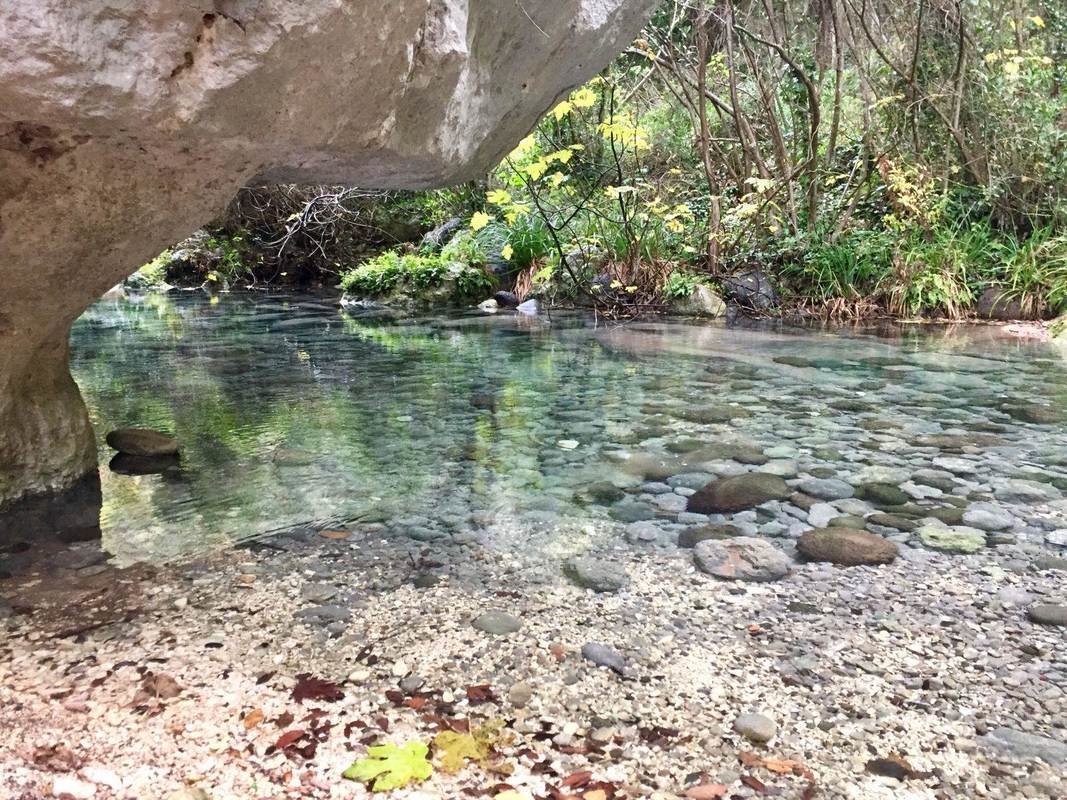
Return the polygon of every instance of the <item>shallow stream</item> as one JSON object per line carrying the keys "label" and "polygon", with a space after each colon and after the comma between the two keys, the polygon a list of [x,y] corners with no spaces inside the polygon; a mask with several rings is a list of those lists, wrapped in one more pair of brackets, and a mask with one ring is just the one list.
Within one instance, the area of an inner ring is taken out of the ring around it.
{"label": "shallow stream", "polygon": [[[671,321],[607,323],[575,315],[431,317],[394,321],[348,317],[329,299],[308,296],[171,294],[99,302],[76,323],[72,336],[73,372],[85,395],[100,440],[103,544],[121,562],[162,559],[299,526],[322,528],[349,523],[420,541],[480,542],[534,560],[564,556],[609,537],[627,536],[635,546],[675,547],[679,533],[694,525],[728,521],[741,531],[788,541],[828,516],[847,516],[901,542],[916,544],[918,521],[935,517],[986,537],[986,547],[1017,543],[1057,549],[1067,512],[1059,501],[1067,486],[1067,356],[1053,345],[1010,338],[989,327],[826,330]],[[817,479],[797,502],[774,502],[724,518],[688,514],[686,496],[712,479],[755,469],[772,472],[791,482]],[[182,448],[181,466],[159,475],[122,475],[108,469],[107,431],[129,425],[173,432]]]}

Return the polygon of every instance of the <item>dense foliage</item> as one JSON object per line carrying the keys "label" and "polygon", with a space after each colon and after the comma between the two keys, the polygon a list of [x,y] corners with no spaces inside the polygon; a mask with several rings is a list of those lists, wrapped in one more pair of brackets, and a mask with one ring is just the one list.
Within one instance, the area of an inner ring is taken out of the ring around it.
{"label": "dense foliage", "polygon": [[[265,281],[304,274],[343,275],[346,288],[373,280],[388,281],[409,267],[415,282],[434,266],[435,248],[416,245],[422,233],[453,215],[464,219],[463,250],[446,256],[479,265],[494,262],[519,292],[635,310],[683,297],[699,282],[729,287],[729,275],[759,269],[777,283],[785,308],[843,315],[882,313],[957,317],[971,312],[983,293],[1027,316],[1049,315],[1067,303],[1067,66],[1067,9],[1049,0],[761,0],[667,0],[638,39],[609,69],[559,102],[484,182],[439,192],[385,195],[332,189],[244,192],[235,203],[222,234],[258,244],[253,272]],[[363,259],[392,246],[397,254],[363,269]]]}

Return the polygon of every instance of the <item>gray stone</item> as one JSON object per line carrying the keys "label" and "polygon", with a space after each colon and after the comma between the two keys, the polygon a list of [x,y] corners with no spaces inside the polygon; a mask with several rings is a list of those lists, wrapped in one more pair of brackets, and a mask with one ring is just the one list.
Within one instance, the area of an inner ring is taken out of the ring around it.
{"label": "gray stone", "polygon": [[692,548],[702,541],[714,539],[728,539],[742,535],[741,529],[734,525],[722,523],[707,523],[685,529],[678,536],[678,547]]}
{"label": "gray stone", "polygon": [[1006,727],[1000,727],[991,731],[980,739],[981,743],[1003,756],[1021,760],[1039,759],[1053,766],[1067,768],[1067,745],[1063,741]]}
{"label": "gray stone", "polygon": [[517,682],[510,687],[508,694],[508,700],[515,708],[524,708],[532,698],[533,694],[533,688],[527,682]]}
{"label": "gray stone", "polygon": [[818,528],[826,527],[831,521],[840,515],[839,510],[833,506],[827,503],[814,503],[808,511],[807,520],[813,527]]}
{"label": "gray stone", "polygon": [[506,635],[517,632],[522,626],[521,619],[500,610],[489,610],[474,618],[471,623],[473,627],[483,632],[493,635]]}
{"label": "gray stone", "polygon": [[785,554],[765,540],[751,537],[737,537],[729,540],[707,540],[697,543],[694,549],[694,560],[700,570],[721,579],[762,582],[778,580],[789,574],[792,562]]}
{"label": "gray stone", "polygon": [[685,316],[696,316],[713,318],[723,316],[726,311],[726,304],[718,294],[703,284],[697,284],[691,294],[686,297],[675,299],[670,305],[670,312]]}
{"label": "gray stone", "polygon": [[796,486],[802,493],[824,500],[839,500],[852,497],[854,493],[853,487],[844,481],[828,478],[807,478],[799,481]]}
{"label": "gray stone", "polygon": [[627,676],[628,668],[625,658],[619,653],[606,645],[594,642],[583,645],[581,652],[583,657],[598,666],[607,667],[621,676]]}
{"label": "gray stone", "polygon": [[973,528],[959,526],[955,527],[950,527],[938,521],[932,521],[918,527],[917,534],[924,547],[942,552],[956,554],[969,554],[977,552],[986,546],[986,536],[984,532]]}
{"label": "gray stone", "polygon": [[617,591],[628,585],[630,579],[625,569],[618,565],[597,557],[583,556],[573,558],[567,561],[564,566],[564,573],[578,586],[602,593],[613,592]]}
{"label": "gray stone", "polygon": [[1000,531],[1012,528],[1015,524],[1015,518],[1005,509],[990,503],[975,503],[964,511],[962,521],[969,526],[986,531]]}
{"label": "gray stone", "polygon": [[762,714],[756,713],[746,713],[738,716],[734,721],[733,726],[736,731],[750,741],[759,744],[767,743],[774,737],[777,731],[777,725],[774,720]]}
{"label": "gray stone", "polygon": [[1031,621],[1039,624],[1058,627],[1067,626],[1067,605],[1056,604],[1052,603],[1043,603],[1032,606],[1028,611],[1028,616]]}
{"label": "gray stone", "polygon": [[304,585],[301,589],[301,597],[306,600],[316,603],[325,603],[333,598],[337,595],[338,591],[337,587],[327,584],[314,584],[310,583]]}
{"label": "gray stone", "polygon": [[335,605],[322,605],[314,606],[297,611],[294,616],[299,619],[306,622],[325,626],[335,622],[347,622],[351,614],[350,609],[344,606],[333,604]]}

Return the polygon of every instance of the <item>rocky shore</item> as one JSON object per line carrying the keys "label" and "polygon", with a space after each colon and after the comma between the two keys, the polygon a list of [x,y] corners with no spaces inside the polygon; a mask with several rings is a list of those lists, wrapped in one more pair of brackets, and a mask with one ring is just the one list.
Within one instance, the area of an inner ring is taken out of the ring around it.
{"label": "rocky shore", "polygon": [[363,797],[369,792],[340,774],[372,744],[431,741],[437,732],[495,721],[504,726],[492,760],[393,791],[396,797],[625,797],[1056,798],[1067,792],[1067,708],[1063,605],[1067,561],[1006,546],[964,556],[904,545],[891,564],[846,567],[796,559],[770,544],[788,572],[769,581],[726,580],[706,574],[700,548],[633,547],[622,535],[577,558],[534,566],[478,540],[428,544],[394,538],[383,524],[300,530],[167,568],[116,570],[94,558],[89,544],[62,569],[26,575],[1,587],[20,601],[7,608],[0,654],[1,786],[15,798],[50,796],[137,798]]}

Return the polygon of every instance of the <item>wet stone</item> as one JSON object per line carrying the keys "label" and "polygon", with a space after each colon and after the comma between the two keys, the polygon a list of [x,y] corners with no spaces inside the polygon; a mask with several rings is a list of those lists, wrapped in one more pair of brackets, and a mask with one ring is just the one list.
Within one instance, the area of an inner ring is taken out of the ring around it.
{"label": "wet stone", "polygon": [[591,642],[582,646],[581,653],[584,658],[599,667],[605,667],[622,676],[628,674],[628,667],[625,658],[615,650],[603,643]]}
{"label": "wet stone", "polygon": [[757,713],[747,713],[738,716],[734,721],[733,726],[736,731],[751,742],[759,744],[767,743],[774,737],[777,731],[777,725],[775,721],[765,715]]}
{"label": "wet stone", "polygon": [[572,558],[564,564],[564,573],[578,586],[602,593],[608,593],[618,591],[627,585],[630,579],[624,568],[618,565],[604,560],[600,557],[588,556]]}
{"label": "wet stone", "polygon": [[502,636],[517,632],[522,626],[521,619],[500,610],[491,610],[483,613],[474,618],[471,623],[474,628],[488,634]]}
{"label": "wet stone", "polygon": [[1067,605],[1048,603],[1042,603],[1031,607],[1028,611],[1028,616],[1031,621],[1043,625],[1062,627],[1067,625]]}
{"label": "wet stone", "polygon": [[778,580],[789,574],[791,567],[789,558],[766,540],[749,537],[738,537],[724,541],[706,540],[697,544],[694,549],[694,560],[700,570],[715,577],[725,580],[764,582]]}

